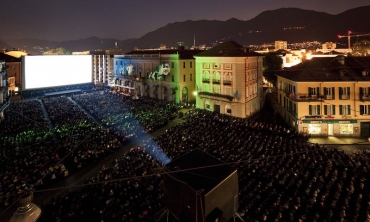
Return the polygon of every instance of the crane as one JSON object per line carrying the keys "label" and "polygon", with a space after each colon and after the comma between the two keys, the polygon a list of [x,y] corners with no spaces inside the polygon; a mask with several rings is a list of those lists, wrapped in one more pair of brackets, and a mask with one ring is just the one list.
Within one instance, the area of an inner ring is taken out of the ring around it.
{"label": "crane", "polygon": [[348,33],[344,35],[338,35],[339,38],[347,37],[348,39],[348,48],[349,50],[351,48],[350,39],[352,36],[358,37],[363,36],[370,36],[370,33],[364,33],[360,34],[359,32],[358,34],[351,32],[353,31],[348,31]]}

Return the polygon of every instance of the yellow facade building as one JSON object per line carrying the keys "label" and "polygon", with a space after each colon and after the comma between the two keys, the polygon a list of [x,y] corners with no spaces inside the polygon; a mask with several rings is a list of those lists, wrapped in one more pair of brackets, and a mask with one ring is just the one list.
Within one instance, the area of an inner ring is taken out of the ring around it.
{"label": "yellow facade building", "polygon": [[278,98],[278,105],[277,109],[280,114],[290,126],[296,128],[298,132],[308,134],[312,136],[363,137],[369,137],[370,131],[370,57],[349,57],[340,56],[333,58],[315,58],[308,60],[301,64],[293,67],[288,70],[279,72],[277,76]]}

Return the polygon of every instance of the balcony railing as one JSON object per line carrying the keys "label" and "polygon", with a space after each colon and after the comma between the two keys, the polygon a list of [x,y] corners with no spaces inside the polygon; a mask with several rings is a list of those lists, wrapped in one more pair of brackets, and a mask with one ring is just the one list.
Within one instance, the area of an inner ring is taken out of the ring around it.
{"label": "balcony railing", "polygon": [[217,93],[205,92],[198,92],[198,95],[203,96],[217,97],[222,98],[229,99],[227,100],[232,101],[234,98],[234,96],[222,94]]}
{"label": "balcony railing", "polygon": [[220,80],[218,79],[212,79],[212,83],[215,84],[220,84]]}
{"label": "balcony railing", "polygon": [[208,78],[202,78],[202,82],[205,83],[210,83],[210,79]]}
{"label": "balcony railing", "polygon": [[360,95],[360,100],[365,101],[370,101],[370,95]]}
{"label": "balcony railing", "polygon": [[223,85],[232,85],[232,81],[230,80],[223,80]]}
{"label": "balcony railing", "polygon": [[325,99],[330,100],[334,99],[332,95],[325,95]]}
{"label": "balcony railing", "polygon": [[321,101],[325,100],[325,96],[323,95],[296,95],[292,96],[287,94],[287,96],[288,98],[297,102],[302,102],[317,101]]}
{"label": "balcony railing", "polygon": [[350,99],[350,96],[348,95],[340,95],[339,99],[340,98],[342,100],[346,100]]}

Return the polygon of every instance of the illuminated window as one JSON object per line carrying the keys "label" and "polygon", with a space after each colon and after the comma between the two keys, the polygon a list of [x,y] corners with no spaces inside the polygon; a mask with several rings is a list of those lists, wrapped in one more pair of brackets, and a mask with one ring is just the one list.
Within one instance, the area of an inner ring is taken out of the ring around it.
{"label": "illuminated window", "polygon": [[316,135],[314,134],[318,135],[316,134],[321,134],[321,124],[309,124],[308,130],[309,132],[309,134]]}
{"label": "illuminated window", "polygon": [[353,124],[339,124],[340,128],[339,126],[340,130],[340,134],[353,134]]}

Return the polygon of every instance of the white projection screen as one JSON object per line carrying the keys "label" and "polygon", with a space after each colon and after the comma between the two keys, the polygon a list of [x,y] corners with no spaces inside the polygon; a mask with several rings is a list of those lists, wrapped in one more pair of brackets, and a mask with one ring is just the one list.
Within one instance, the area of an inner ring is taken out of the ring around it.
{"label": "white projection screen", "polygon": [[24,56],[23,61],[22,90],[26,90],[43,88],[61,86],[88,83],[93,83],[93,72],[92,55],[42,55],[40,56]]}

